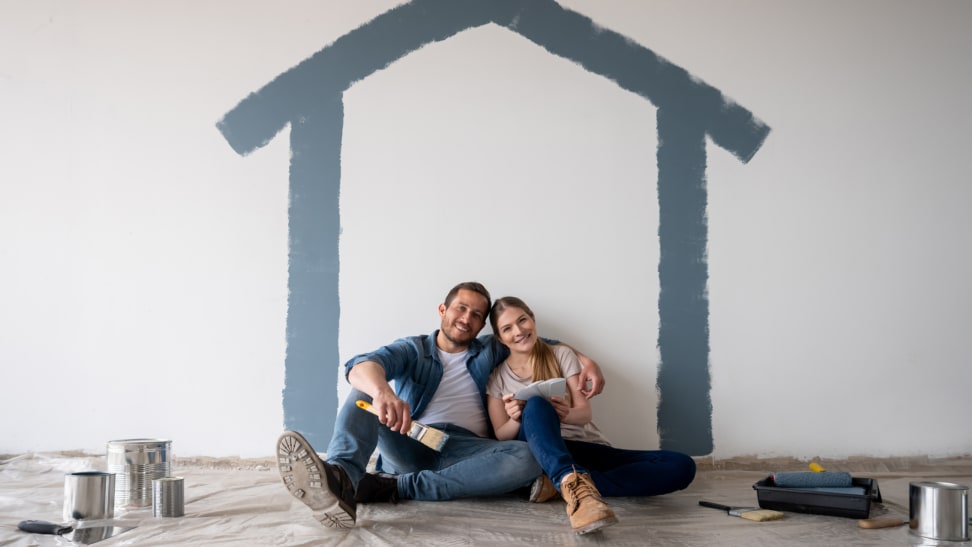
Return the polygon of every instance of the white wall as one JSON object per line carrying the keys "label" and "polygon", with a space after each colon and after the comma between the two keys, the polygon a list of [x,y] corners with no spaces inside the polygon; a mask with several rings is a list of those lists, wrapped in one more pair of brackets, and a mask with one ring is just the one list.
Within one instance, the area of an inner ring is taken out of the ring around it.
{"label": "white wall", "polygon": [[[396,3],[385,1],[196,2],[0,1],[0,234],[0,453],[80,448],[100,453],[111,438],[165,437],[180,455],[268,455],[282,426],[287,278],[288,132],[245,158],[234,154],[214,124],[247,94]],[[654,51],[743,105],[773,129],[749,165],[711,144],[708,159],[709,280],[714,457],[752,454],[809,457],[951,455],[972,453],[972,436],[965,434],[972,382],[967,331],[972,262],[964,251],[972,222],[964,210],[972,195],[966,171],[972,121],[972,39],[965,30],[972,4],[956,1],[779,2],[573,0],[562,4]],[[437,325],[436,307],[452,283],[471,278],[483,281],[495,295],[516,294],[535,307],[544,334],[569,341],[597,359],[608,372],[609,392],[595,400],[597,422],[618,445],[651,449],[659,444],[653,421],[631,417],[631,408],[655,409],[658,264],[654,110],[642,100],[498,27],[487,26],[423,49],[353,86],[347,94],[342,164],[341,359],[408,334],[431,332]],[[491,189],[473,196],[470,185]]]}

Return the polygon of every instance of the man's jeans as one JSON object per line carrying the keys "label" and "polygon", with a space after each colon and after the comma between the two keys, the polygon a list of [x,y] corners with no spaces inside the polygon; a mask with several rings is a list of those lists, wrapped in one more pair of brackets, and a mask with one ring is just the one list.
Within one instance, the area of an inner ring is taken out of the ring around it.
{"label": "man's jeans", "polygon": [[326,453],[326,461],[342,466],[356,485],[366,473],[369,459],[377,446],[380,456],[378,464],[381,471],[398,475],[398,488],[400,498],[431,501],[446,500],[463,497],[496,495],[508,493],[529,485],[541,474],[541,470],[524,441],[502,441],[479,437],[464,428],[448,424],[425,424],[447,432],[449,437],[441,452],[437,452],[415,440],[391,430],[379,423],[376,416],[357,407],[355,401],[359,399],[371,402],[371,398],[365,393],[353,389],[339,412],[334,434]]}
{"label": "man's jeans", "polygon": [[633,450],[616,448],[602,444],[562,439],[559,417],[551,403],[541,397],[534,397],[527,402],[523,410],[519,439],[527,441],[533,453],[550,479],[559,490],[562,477],[572,472],[589,473],[601,495],[606,497],[619,496],[651,496],[664,494],[683,489],[693,481],[696,471],[696,464],[692,458],[679,452],[664,450]]}

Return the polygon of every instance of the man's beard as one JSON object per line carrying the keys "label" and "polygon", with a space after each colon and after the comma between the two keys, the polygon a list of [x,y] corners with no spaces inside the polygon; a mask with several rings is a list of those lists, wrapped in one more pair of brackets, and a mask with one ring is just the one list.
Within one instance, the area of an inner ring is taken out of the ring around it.
{"label": "man's beard", "polygon": [[471,341],[475,336],[463,333],[470,337],[466,340],[458,340],[449,334],[449,330],[444,328],[440,330],[444,336],[453,344],[458,346],[465,347],[469,345]]}

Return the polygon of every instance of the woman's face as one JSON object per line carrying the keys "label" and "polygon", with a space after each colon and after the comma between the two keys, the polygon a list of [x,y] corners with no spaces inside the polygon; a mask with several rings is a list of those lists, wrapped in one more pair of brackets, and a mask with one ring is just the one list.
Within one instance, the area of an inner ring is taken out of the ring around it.
{"label": "woman's face", "polygon": [[502,342],[514,353],[529,353],[537,341],[535,320],[521,308],[509,307],[502,311],[497,319],[497,334]]}

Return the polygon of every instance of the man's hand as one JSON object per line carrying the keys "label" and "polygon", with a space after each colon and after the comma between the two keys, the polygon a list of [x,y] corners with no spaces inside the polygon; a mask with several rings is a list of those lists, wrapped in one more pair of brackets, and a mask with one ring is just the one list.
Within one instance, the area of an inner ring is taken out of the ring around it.
{"label": "man's hand", "polygon": [[575,351],[583,367],[579,376],[580,388],[581,393],[588,399],[600,394],[604,389],[606,382],[598,364],[582,353]]}
{"label": "man's hand", "polygon": [[391,389],[381,391],[373,399],[372,406],[377,413],[379,422],[383,424],[393,431],[396,431],[402,434],[409,434],[411,427],[411,418],[409,405],[403,400],[397,397]]}
{"label": "man's hand", "polygon": [[349,382],[357,389],[366,393],[372,397],[372,406],[378,415],[379,422],[402,434],[408,434],[411,428],[411,418],[409,405],[397,396],[385,376],[384,368],[378,363],[371,361],[363,361],[353,366],[348,375]]}

